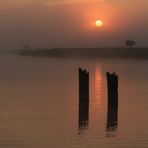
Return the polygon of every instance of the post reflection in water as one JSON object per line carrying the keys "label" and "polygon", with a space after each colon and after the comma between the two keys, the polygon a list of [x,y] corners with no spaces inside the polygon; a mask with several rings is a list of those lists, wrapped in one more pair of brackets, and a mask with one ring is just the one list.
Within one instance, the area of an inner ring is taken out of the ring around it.
{"label": "post reflection in water", "polygon": [[107,122],[106,129],[107,133],[106,136],[108,137],[112,137],[116,135],[116,130],[118,126],[118,104],[114,105],[110,104],[112,105],[108,105],[107,118]]}
{"label": "post reflection in water", "polygon": [[89,72],[85,71],[87,70],[81,70],[83,69],[79,68],[79,118],[78,122],[79,126],[79,134],[82,134],[83,131],[88,128],[89,118]]}

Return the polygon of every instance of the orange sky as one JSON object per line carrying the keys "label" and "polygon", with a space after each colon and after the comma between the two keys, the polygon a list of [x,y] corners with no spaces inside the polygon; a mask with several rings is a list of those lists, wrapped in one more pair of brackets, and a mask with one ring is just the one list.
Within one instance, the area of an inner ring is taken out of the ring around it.
{"label": "orange sky", "polygon": [[[88,47],[111,46],[123,46],[126,39],[132,39],[136,40],[138,46],[148,46],[147,38],[148,40],[148,19],[147,21],[148,1],[146,0],[84,0],[19,0],[6,0],[0,2],[0,10],[1,8],[0,17],[0,32],[1,30],[0,39],[0,48],[11,49],[19,48],[25,44],[29,44],[33,47]],[[95,21],[100,18],[103,21],[104,25],[103,27],[99,29],[95,27]]]}

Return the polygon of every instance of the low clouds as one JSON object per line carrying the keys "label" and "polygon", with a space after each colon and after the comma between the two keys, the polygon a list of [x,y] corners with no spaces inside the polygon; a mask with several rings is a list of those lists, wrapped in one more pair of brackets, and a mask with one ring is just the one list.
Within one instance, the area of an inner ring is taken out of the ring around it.
{"label": "low clouds", "polygon": [[0,1],[0,6],[21,6],[33,4],[38,3],[42,3],[43,1],[43,3],[48,1],[46,0],[2,0],[4,1]]}
{"label": "low clouds", "polygon": [[104,2],[108,3],[125,5],[128,4],[126,5],[135,4],[144,4],[142,3],[148,4],[148,1],[146,0],[132,0],[128,1],[122,0],[1,0],[0,2],[0,6],[21,6],[33,4],[45,5],[49,6],[56,5],[71,4],[92,3],[100,2]]}
{"label": "low clouds", "polygon": [[47,1],[47,5],[50,5],[48,6],[53,5],[67,4],[72,4],[83,3],[87,3],[92,2],[90,3],[97,2],[103,2],[106,0],[49,0],[51,1]]}
{"label": "low clouds", "polygon": [[97,2],[103,2],[106,0],[3,0],[5,1],[0,1],[0,6],[21,6],[33,4],[39,4],[51,6],[54,5],[70,4],[85,3],[87,3],[92,2],[90,3]]}

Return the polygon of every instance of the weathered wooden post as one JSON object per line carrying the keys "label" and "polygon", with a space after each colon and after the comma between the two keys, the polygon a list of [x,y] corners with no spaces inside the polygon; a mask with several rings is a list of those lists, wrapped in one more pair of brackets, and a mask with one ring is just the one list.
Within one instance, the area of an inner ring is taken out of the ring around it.
{"label": "weathered wooden post", "polygon": [[108,71],[106,74],[107,78],[107,82],[108,92],[108,103],[111,104],[118,104],[118,76],[114,73],[110,74]]}
{"label": "weathered wooden post", "polygon": [[107,119],[107,131],[114,130],[117,128],[118,120],[118,76],[114,73],[110,74],[109,72],[106,73],[107,79],[108,95],[108,104]]}
{"label": "weathered wooden post", "polygon": [[89,72],[88,72],[84,69],[83,71],[80,67],[79,69],[79,129],[84,128],[88,126],[89,114]]}

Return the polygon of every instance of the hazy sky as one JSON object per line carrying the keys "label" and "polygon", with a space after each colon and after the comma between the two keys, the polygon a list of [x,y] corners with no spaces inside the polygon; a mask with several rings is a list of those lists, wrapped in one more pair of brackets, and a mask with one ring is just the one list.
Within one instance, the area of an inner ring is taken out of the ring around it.
{"label": "hazy sky", "polygon": [[[138,46],[148,46],[148,0],[0,0],[0,49],[12,49],[21,48],[23,45],[28,44],[33,48],[40,47],[47,47],[51,48],[54,47],[89,47],[112,46],[123,46],[126,39],[132,39],[136,41]],[[100,19],[104,22],[104,26],[101,28],[95,28],[95,20]]]}

